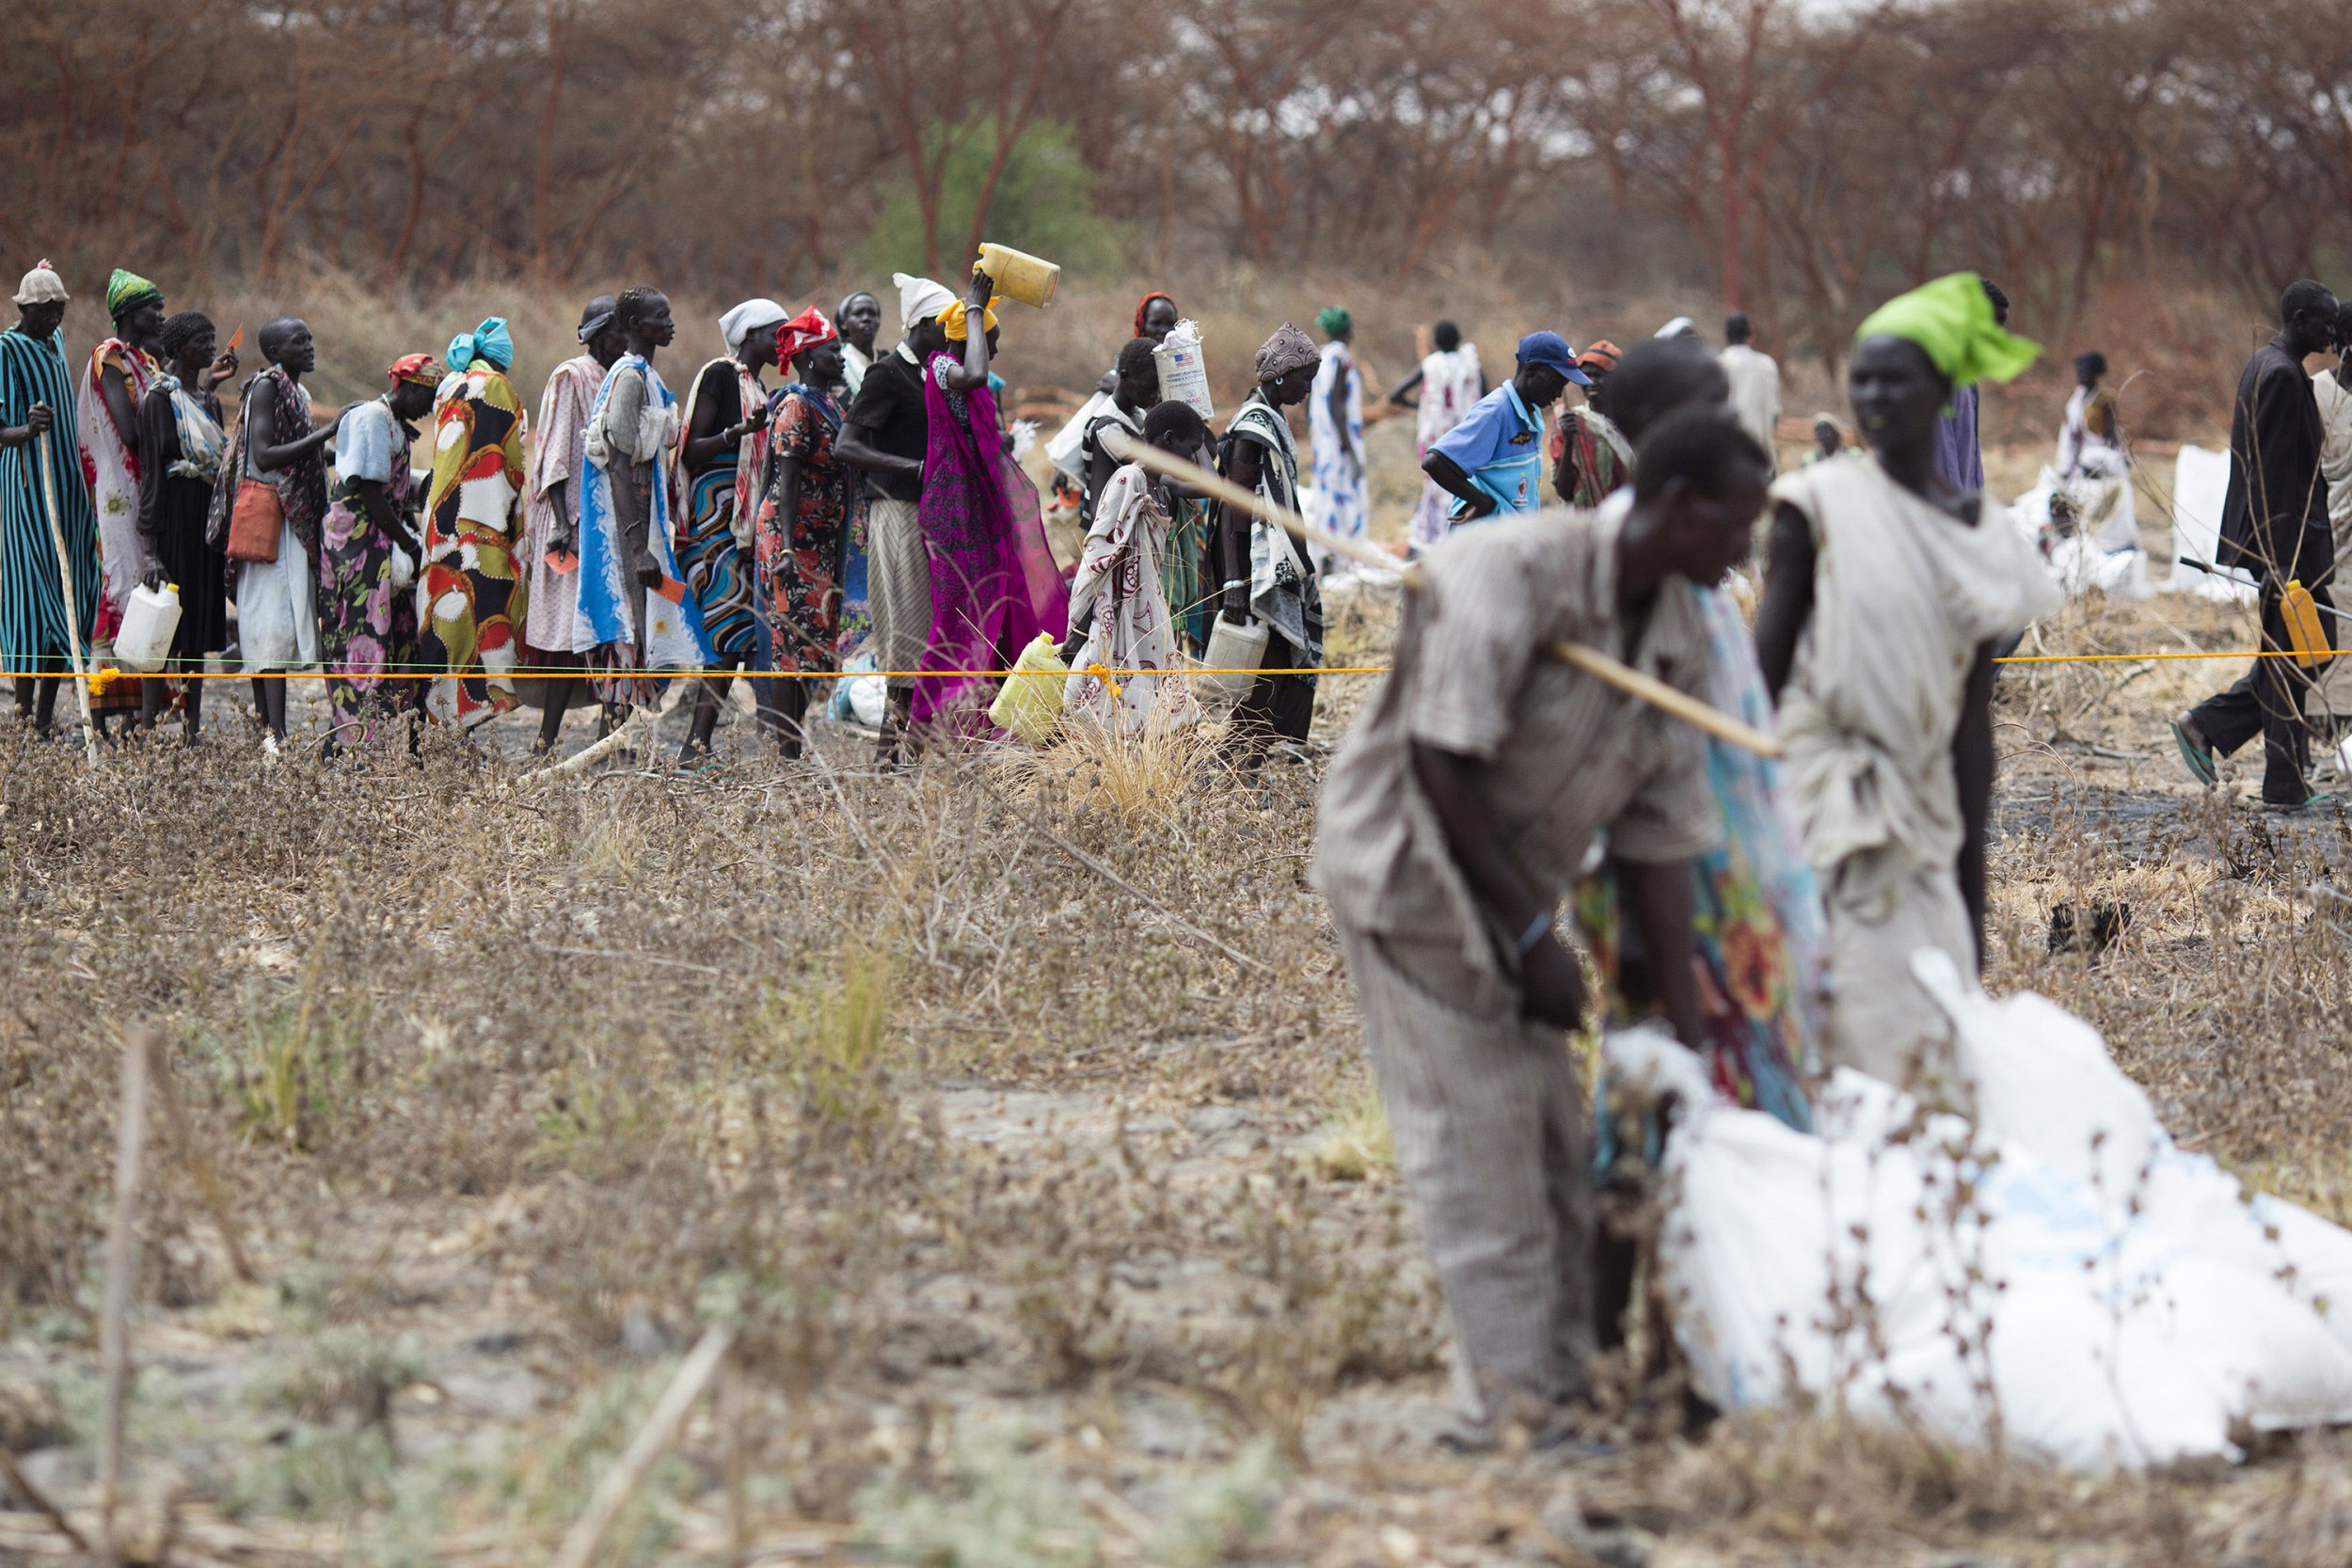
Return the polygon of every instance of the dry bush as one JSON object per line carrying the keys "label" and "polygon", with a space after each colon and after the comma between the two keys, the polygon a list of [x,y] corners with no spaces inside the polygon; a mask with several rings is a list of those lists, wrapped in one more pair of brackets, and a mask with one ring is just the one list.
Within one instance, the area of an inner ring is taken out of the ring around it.
{"label": "dry bush", "polygon": [[[1440,1312],[1397,1181],[1348,1180],[1382,1165],[1350,993],[1307,868],[1320,747],[1239,788],[1207,751],[1215,728],[1132,747],[1079,735],[1037,753],[934,754],[899,775],[872,774],[824,735],[825,762],[787,768],[722,736],[727,766],[688,777],[658,765],[516,789],[512,764],[436,739],[421,757],[260,765],[230,699],[205,745],[133,744],[89,774],[76,751],[0,729],[0,1301],[1,1361],[54,1387],[88,1442],[87,1314],[104,1216],[117,1053],[131,1022],[160,1023],[202,1148],[224,1172],[268,1288],[237,1290],[178,1148],[158,1147],[141,1250],[144,1333],[175,1335],[142,1386],[133,1433],[256,1520],[351,1518],[426,1561],[469,1540],[524,1556],[548,1549],[675,1353],[710,1321],[739,1326],[764,1521],[843,1521],[919,1495],[950,1537],[989,1495],[948,1433],[982,1406],[1009,1406],[1034,1435],[1019,1458],[1068,1479],[1118,1544],[1152,1536],[1091,1484],[1170,1520],[1200,1499],[1188,1560],[1238,1540],[1248,1454],[1280,1453],[1295,1476],[1257,1550],[1298,1560],[1375,1560],[1392,1527],[1446,1562],[1551,1548],[1535,1522],[1560,1476],[1535,1458],[1470,1467],[1433,1454],[1413,1422],[1439,1399]],[[2344,1215],[2346,1144],[2344,829],[2274,820],[2163,788],[2162,706],[2213,681],[2211,666],[2016,667],[2004,675],[1993,985],[2035,985],[2100,1024],[2177,1132],[2268,1188]],[[2090,1483],[1830,1425],[1739,1421],[1579,1470],[1587,1528],[1671,1532],[1700,1551],[1879,1564],[1933,1548],[2028,1557],[2105,1542],[2125,1560],[2340,1562],[2347,1463],[2333,1438],[2277,1447],[2232,1476]],[[711,1555],[723,1435],[699,1417],[628,1532],[636,1560]],[[2048,647],[2226,645],[2241,612],[2172,601],[2125,611],[2076,609],[2043,629]],[[2103,899],[2134,906],[2122,941],[2101,956],[2048,951],[2050,907]],[[1384,661],[1394,595],[1334,596],[1333,657]],[[499,1415],[475,1402],[488,1358],[538,1391]],[[269,1397],[226,1401],[173,1381],[179,1356]],[[1373,680],[1330,677],[1317,742],[1337,732]]]}

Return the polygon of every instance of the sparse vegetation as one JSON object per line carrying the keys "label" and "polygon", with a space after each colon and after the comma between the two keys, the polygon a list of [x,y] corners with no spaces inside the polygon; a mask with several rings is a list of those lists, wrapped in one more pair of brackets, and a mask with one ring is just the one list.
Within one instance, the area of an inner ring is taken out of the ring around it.
{"label": "sparse vegetation", "polygon": [[[1682,1437],[1634,1399],[1617,1457],[1451,1459],[1429,1443],[1443,1405],[1442,1320],[1360,1054],[1350,992],[1305,871],[1318,759],[1236,788],[1194,736],[1131,749],[1078,737],[1038,754],[937,755],[908,775],[872,776],[846,735],[821,737],[834,767],[782,768],[729,724],[723,769],[686,776],[658,765],[515,789],[527,724],[494,727],[480,757],[437,735],[422,757],[261,766],[230,695],[202,747],[135,745],[89,775],[76,748],[0,734],[0,1418],[41,1479],[79,1507],[97,1430],[94,1309],[122,1029],[151,1020],[265,1282],[236,1284],[181,1150],[156,1146],[142,1229],[133,1450],[184,1471],[211,1558],[257,1564],[543,1560],[704,1324],[737,1327],[740,1417],[699,1410],[607,1546],[610,1562],[718,1561],[732,1549],[727,1477],[739,1440],[754,1560],[1583,1562],[1660,1544],[1690,1562],[2240,1561],[2332,1568],[2344,1560],[2352,1447],[2331,1433],[2273,1443],[2228,1474],[2082,1481],[1815,1418],[1739,1418]],[[2160,715],[2227,666],[2014,668],[2004,676],[1993,985],[2038,987],[2100,1024],[2182,1140],[2333,1218],[2352,1217],[2352,1079],[2342,1070],[2352,961],[2341,895],[2352,836],[2337,817],[2286,824],[2183,789],[2158,743]],[[2170,600],[2073,610],[2041,634],[2048,647],[2233,646],[2240,611]],[[2052,906],[2104,902],[2132,910],[2105,952],[2050,942]],[[1376,591],[1339,609],[1334,649],[1377,663],[1391,610]],[[1332,676],[1326,711],[1341,723],[1371,681]],[[0,1515],[0,1556],[41,1528],[19,1511]]]}

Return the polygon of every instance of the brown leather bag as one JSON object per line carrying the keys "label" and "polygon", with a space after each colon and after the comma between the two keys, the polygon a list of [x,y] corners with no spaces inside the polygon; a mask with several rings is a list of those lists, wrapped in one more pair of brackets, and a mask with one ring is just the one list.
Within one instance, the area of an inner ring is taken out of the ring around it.
{"label": "brown leather bag", "polygon": [[276,562],[278,555],[283,518],[282,501],[275,483],[246,477],[238,482],[231,515],[225,553],[233,562]]}

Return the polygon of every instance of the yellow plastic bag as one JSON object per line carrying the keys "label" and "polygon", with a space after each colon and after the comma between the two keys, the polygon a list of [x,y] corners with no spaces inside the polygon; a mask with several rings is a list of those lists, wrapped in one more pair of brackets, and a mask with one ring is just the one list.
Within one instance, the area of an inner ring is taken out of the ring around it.
{"label": "yellow plastic bag", "polygon": [[2328,660],[2333,655],[2332,645],[2312,594],[2298,579],[2292,579],[2281,595],[2281,611],[2295,662],[2304,668],[2313,667]]}
{"label": "yellow plastic bag", "polygon": [[1020,656],[988,711],[991,722],[1029,746],[1041,744],[1052,735],[1061,712],[1068,670],[1060,658],[1059,647],[1049,634],[1041,632]]}

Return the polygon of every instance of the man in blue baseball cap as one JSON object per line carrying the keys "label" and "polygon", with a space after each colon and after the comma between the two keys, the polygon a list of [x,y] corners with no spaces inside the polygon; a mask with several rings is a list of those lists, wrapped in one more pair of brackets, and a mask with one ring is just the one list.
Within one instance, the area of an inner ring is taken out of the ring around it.
{"label": "man in blue baseball cap", "polygon": [[1482,399],[1456,427],[1429,447],[1422,469],[1431,481],[1456,498],[1449,513],[1450,524],[1480,519],[1495,515],[1532,512],[1541,505],[1541,475],[1545,448],[1544,410],[1558,400],[1568,384],[1590,385],[1590,378],[1577,364],[1575,349],[1558,333],[1539,330],[1519,341],[1517,370],[1512,379]]}

